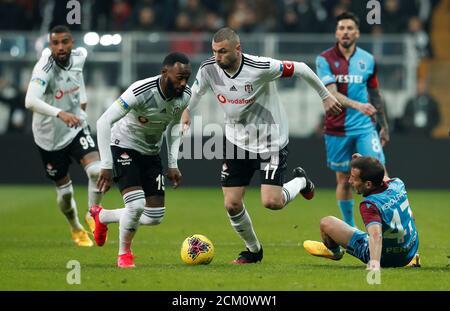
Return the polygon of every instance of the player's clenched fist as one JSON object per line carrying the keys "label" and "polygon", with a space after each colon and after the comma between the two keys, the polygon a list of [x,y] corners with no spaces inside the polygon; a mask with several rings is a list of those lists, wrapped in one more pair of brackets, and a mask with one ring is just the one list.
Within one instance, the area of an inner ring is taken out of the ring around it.
{"label": "player's clenched fist", "polygon": [[59,118],[68,126],[71,127],[75,127],[75,128],[81,125],[81,120],[75,115],[74,114],[62,111],[60,111],[57,116]]}
{"label": "player's clenched fist", "polygon": [[173,188],[176,189],[179,185],[181,183],[182,175],[178,168],[169,168],[168,170],[167,177],[172,183],[173,184]]}

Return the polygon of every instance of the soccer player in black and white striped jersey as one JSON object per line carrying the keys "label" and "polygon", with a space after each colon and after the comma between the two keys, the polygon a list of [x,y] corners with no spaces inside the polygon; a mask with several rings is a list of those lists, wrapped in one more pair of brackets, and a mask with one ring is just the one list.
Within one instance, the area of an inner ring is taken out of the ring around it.
{"label": "soccer player in black and white striped jersey", "polygon": [[182,118],[183,127],[188,127],[190,123],[190,113],[198,104],[201,97],[210,88],[213,92],[219,105],[223,108],[225,115],[225,130],[224,157],[221,175],[224,203],[232,226],[245,243],[247,250],[242,252],[233,262],[237,264],[254,263],[262,260],[263,254],[262,247],[254,231],[252,223],[243,201],[246,186],[248,186],[255,171],[259,171],[261,179],[261,194],[262,204],[267,208],[275,210],[283,208],[300,193],[307,199],[311,199],[314,193],[314,186],[300,166],[294,170],[294,178],[285,184],[284,177],[287,164],[288,126],[286,113],[280,102],[275,80],[295,76],[305,80],[320,96],[326,111],[338,114],[341,110],[341,105],[329,92],[317,76],[305,63],[292,61],[280,61],[272,58],[249,55],[242,52],[239,37],[231,28],[223,28],[215,33],[212,42],[213,57],[209,58],[201,65],[192,88],[192,95],[189,106],[185,111]]}
{"label": "soccer player in black and white striped jersey", "polygon": [[177,164],[181,130],[179,124],[183,110],[187,107],[191,94],[187,82],[191,74],[191,68],[189,60],[184,54],[175,52],[167,55],[163,61],[161,75],[156,76],[135,82],[107,109],[97,122],[98,141],[102,168],[97,185],[105,193],[111,185],[114,171],[114,179],[123,197],[125,208],[114,210],[107,210],[97,206],[90,209],[96,223],[94,235],[97,245],[101,246],[105,243],[108,223],[119,222],[119,251],[117,265],[121,268],[134,267],[134,258],[131,249],[131,243],[139,224],[148,225],[157,225],[161,223],[165,212],[164,191],[164,178],[161,160],[159,156],[164,134],[165,134],[168,151],[168,177],[176,188],[182,180]]}

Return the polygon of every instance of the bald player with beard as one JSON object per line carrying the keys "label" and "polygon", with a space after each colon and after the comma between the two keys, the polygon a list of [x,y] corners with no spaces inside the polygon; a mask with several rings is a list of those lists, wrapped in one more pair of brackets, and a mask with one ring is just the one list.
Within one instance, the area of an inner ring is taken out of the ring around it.
{"label": "bald player with beard", "polygon": [[221,181],[225,205],[232,227],[245,243],[247,250],[240,253],[233,263],[238,264],[256,263],[263,259],[263,250],[254,230],[251,219],[243,201],[246,188],[255,172],[259,172],[261,180],[261,200],[264,207],[273,210],[282,209],[300,193],[309,201],[314,195],[314,185],[300,166],[293,170],[293,179],[284,184],[285,171],[287,167],[288,145],[288,132],[287,115],[280,101],[275,81],[280,78],[297,77],[304,80],[318,93],[327,112],[336,114],[341,112],[341,105],[330,93],[316,75],[305,63],[292,61],[282,61],[270,58],[254,56],[242,52],[239,36],[230,28],[223,28],[214,34],[212,42],[213,56],[202,63],[192,87],[192,95],[189,107],[185,110],[182,121],[186,128],[190,123],[190,111],[194,110],[207,90],[211,89],[225,114],[225,122],[224,157],[221,174]]}

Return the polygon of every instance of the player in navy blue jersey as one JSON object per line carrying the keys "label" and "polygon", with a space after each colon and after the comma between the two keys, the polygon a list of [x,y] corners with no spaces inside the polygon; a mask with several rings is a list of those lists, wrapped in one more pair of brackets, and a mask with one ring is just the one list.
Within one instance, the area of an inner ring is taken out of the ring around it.
{"label": "player in navy blue jersey", "polygon": [[415,224],[404,183],[398,178],[389,179],[385,174],[384,168],[380,161],[372,157],[364,157],[359,154],[354,154],[351,163],[350,185],[365,198],[360,204],[360,211],[367,233],[354,228],[337,218],[332,216],[321,218],[320,229],[323,242],[311,241],[304,241],[304,247],[310,254],[335,260],[340,260],[344,254],[341,246],[345,248],[346,252],[368,264],[369,269],[376,270],[382,267],[400,267],[408,265],[415,259],[419,263],[417,252],[419,245],[419,236]]}
{"label": "player in navy blue jersey", "polygon": [[[328,89],[344,107],[343,111],[337,115],[325,114],[325,142],[327,154],[327,166],[336,173],[337,186],[336,191],[336,197],[344,219],[349,225],[354,226],[353,207],[354,203],[350,186],[348,182],[349,174],[349,164],[353,153],[358,152],[365,156],[374,156],[384,164],[385,160],[382,147],[389,141],[389,133],[384,104],[378,88],[377,67],[373,56],[366,51],[356,46],[356,42],[359,37],[359,20],[353,13],[344,13],[337,17],[336,36],[337,41],[336,45],[320,54],[316,59],[317,74]],[[376,121],[381,132],[377,132]]]}

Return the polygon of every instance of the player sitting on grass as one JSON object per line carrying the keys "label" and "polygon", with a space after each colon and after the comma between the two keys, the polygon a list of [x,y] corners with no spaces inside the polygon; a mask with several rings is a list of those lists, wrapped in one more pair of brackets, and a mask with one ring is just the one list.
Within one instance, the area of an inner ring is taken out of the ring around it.
{"label": "player sitting on grass", "polygon": [[377,270],[381,267],[399,267],[409,265],[419,265],[419,260],[417,252],[419,244],[419,239],[412,212],[409,203],[404,183],[398,178],[389,179],[384,177],[385,173],[384,168],[380,161],[372,157],[364,157],[359,154],[354,154],[350,164],[351,172],[349,181],[351,185],[358,193],[363,195],[364,199],[360,204],[360,212],[368,233],[363,232],[350,226],[343,221],[333,216],[328,216],[321,219],[320,226],[321,235],[323,242],[311,241],[305,241],[303,245],[307,252],[313,255],[339,261],[345,255],[341,247],[345,248],[346,252],[356,257],[368,265],[368,269]]}

